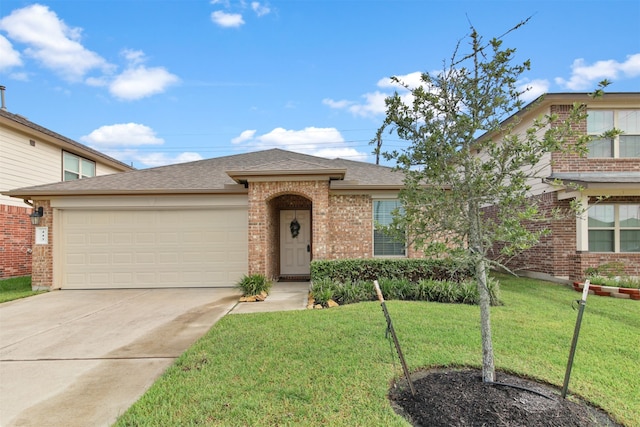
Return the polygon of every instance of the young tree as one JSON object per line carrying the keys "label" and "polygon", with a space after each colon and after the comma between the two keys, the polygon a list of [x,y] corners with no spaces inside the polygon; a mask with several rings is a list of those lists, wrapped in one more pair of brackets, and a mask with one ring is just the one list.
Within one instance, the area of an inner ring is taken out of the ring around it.
{"label": "young tree", "polygon": [[[495,373],[490,321],[490,299],[487,271],[492,262],[487,255],[497,241],[502,244],[502,254],[509,256],[532,247],[547,230],[533,231],[526,227],[526,222],[543,219],[539,209],[527,200],[531,179],[539,176],[541,169],[539,163],[544,153],[567,150],[585,152],[588,137],[579,135],[572,125],[586,117],[586,108],[575,104],[569,118],[561,122],[553,115],[538,118],[525,132],[515,132],[519,121],[513,114],[525,107],[518,85],[519,76],[530,68],[529,60],[513,65],[515,49],[502,48],[502,37],[485,42],[471,26],[469,53],[461,54],[459,42],[451,58],[437,75],[422,73],[420,87],[411,87],[396,78],[392,79],[408,91],[409,96],[394,95],[386,99],[386,119],[373,140],[379,153],[381,145],[380,137],[387,129],[409,143],[406,149],[385,154],[388,159],[394,159],[405,175],[405,189],[401,192],[402,214],[397,214],[388,230],[406,238],[413,244],[431,254],[449,253],[473,262],[480,298],[483,381],[494,382]],[[484,208],[491,206],[496,216],[484,215]],[[523,20],[504,35],[527,23]]]}

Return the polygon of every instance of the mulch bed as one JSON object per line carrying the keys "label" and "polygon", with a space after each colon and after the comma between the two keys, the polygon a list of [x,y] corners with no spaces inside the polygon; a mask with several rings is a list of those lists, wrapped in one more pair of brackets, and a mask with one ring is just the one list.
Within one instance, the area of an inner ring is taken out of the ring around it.
{"label": "mulch bed", "polygon": [[496,382],[517,386],[530,390],[500,385],[483,384],[481,371],[474,369],[434,369],[417,373],[412,376],[416,395],[412,396],[406,380],[397,384],[390,393],[390,398],[395,410],[409,420],[413,426],[548,426],[564,427],[569,426],[622,426],[613,421],[605,412],[585,403],[562,398],[559,390],[552,386],[500,372],[496,373]]}

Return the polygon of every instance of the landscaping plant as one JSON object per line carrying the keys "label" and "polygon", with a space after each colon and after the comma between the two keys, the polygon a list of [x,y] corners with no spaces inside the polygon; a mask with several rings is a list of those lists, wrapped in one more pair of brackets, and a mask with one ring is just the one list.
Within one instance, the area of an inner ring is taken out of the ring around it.
{"label": "landscaping plant", "polygon": [[[404,174],[404,188],[400,193],[401,209],[395,213],[393,222],[383,229],[398,240],[403,240],[434,255],[448,254],[471,263],[479,293],[483,375],[484,382],[493,382],[495,377],[494,356],[491,332],[488,267],[500,261],[488,256],[495,244],[501,244],[502,261],[536,245],[542,235],[548,234],[548,228],[532,229],[526,226],[534,221],[541,223],[550,218],[528,199],[533,181],[546,178],[544,165],[539,162],[550,152],[570,152],[585,155],[590,137],[580,133],[576,125],[586,118],[586,107],[575,104],[562,120],[555,114],[538,118],[528,130],[518,130],[519,120],[515,113],[526,109],[524,96],[528,89],[520,86],[523,73],[531,69],[529,60],[514,64],[515,49],[502,47],[503,37],[526,24],[527,18],[500,37],[485,42],[472,25],[467,44],[458,43],[450,59],[443,64],[443,70],[437,73],[423,73],[417,85],[392,77],[400,92],[386,99],[386,117],[372,142],[381,150],[382,136],[387,130],[396,137],[407,142],[407,148],[383,153],[388,159],[394,159]],[[602,88],[610,83],[604,80],[594,95],[602,95]],[[495,216],[485,214],[484,208],[492,207]],[[468,45],[470,51],[464,52],[461,48]]]}
{"label": "landscaping plant", "polygon": [[260,274],[254,274],[250,275],[244,275],[236,285],[236,287],[240,288],[243,293],[243,296],[250,296],[259,295],[263,293],[268,294],[272,286],[272,281],[268,279],[264,275]]}

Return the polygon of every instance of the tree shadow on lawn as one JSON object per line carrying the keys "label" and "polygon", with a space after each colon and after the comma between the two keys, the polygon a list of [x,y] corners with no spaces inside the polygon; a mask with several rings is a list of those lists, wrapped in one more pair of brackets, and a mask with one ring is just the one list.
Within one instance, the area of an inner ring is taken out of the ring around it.
{"label": "tree shadow on lawn", "polygon": [[442,368],[418,371],[411,376],[416,393],[413,397],[405,379],[399,380],[390,392],[390,400],[396,412],[403,416],[415,427],[422,426],[436,427],[441,426],[549,426],[565,427],[572,426],[580,427],[621,426],[610,418],[605,412],[582,401],[575,401],[561,398],[560,390],[552,386],[501,372],[496,372],[496,382],[520,387],[486,384],[482,382],[481,370],[468,368],[460,369],[446,369]]}

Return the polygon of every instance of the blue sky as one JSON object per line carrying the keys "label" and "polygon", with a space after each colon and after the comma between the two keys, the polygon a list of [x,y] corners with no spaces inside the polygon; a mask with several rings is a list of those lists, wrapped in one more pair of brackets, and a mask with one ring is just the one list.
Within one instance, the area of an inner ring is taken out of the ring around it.
{"label": "blue sky", "polygon": [[[640,91],[640,0],[469,1],[446,0],[291,0],[287,1],[161,0],[74,0],[33,2],[20,0],[0,0],[0,85],[6,86],[6,106],[9,111],[140,168],[235,154],[274,147],[321,156],[374,161],[369,143],[384,118],[384,98],[397,89],[389,84],[389,76],[400,76],[410,83],[421,72],[437,71],[451,55],[457,43],[469,34],[470,22],[485,39],[500,35],[531,15],[530,23],[505,37],[504,46],[516,48],[517,61],[531,60],[531,68],[520,83],[531,88],[531,98],[545,92],[589,92],[604,77],[614,81],[608,92]],[[398,149],[403,143],[390,137],[384,146]]]}

